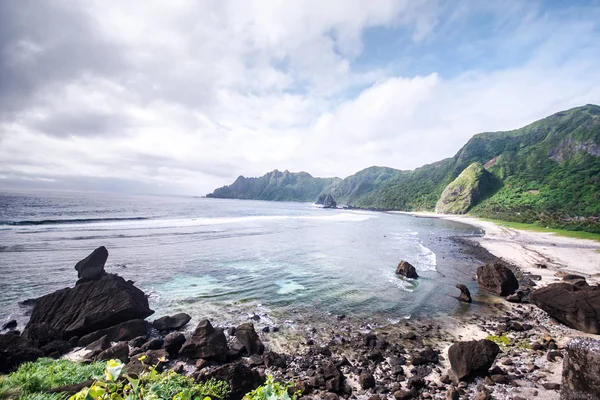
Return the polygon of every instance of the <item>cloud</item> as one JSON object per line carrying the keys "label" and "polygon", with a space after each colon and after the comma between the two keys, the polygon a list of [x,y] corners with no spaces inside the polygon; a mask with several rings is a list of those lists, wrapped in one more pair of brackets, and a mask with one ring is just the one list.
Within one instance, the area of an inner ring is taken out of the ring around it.
{"label": "cloud", "polygon": [[466,0],[457,4],[439,0],[325,1],[127,1],[91,0],[86,2],[25,0],[0,2],[0,176],[0,186],[18,186],[18,181],[87,189],[95,182],[105,190],[114,179],[114,191],[130,188],[168,192],[203,194],[241,175],[260,175],[275,168],[307,171],[315,175],[346,176],[372,164],[410,169],[451,155],[475,132],[516,128],[561,109],[600,100],[600,57],[597,53],[599,7],[566,5],[559,9],[543,8],[544,2],[481,3]]}

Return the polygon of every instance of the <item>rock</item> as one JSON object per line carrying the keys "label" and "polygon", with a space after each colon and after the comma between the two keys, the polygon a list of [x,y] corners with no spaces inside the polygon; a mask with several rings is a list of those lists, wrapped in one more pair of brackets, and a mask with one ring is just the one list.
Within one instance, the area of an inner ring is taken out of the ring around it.
{"label": "rock", "polygon": [[418,275],[414,266],[412,266],[409,262],[405,261],[401,261],[398,265],[396,270],[396,274],[412,279],[417,279]]}
{"label": "rock", "polygon": [[375,379],[371,373],[364,373],[359,376],[359,383],[362,389],[366,390],[375,387]]}
{"label": "rock", "polygon": [[26,338],[20,336],[18,331],[12,331],[0,336],[0,374],[8,373],[13,371],[21,364],[25,362],[34,361],[45,355],[40,349],[36,348],[32,342]]}
{"label": "rock", "polygon": [[96,280],[82,283],[72,288],[63,289],[42,297],[37,300],[30,319],[25,331],[33,324],[46,323],[61,332],[63,339],[68,339],[74,336],[82,336],[98,330],[107,328],[125,321],[136,319],[144,319],[154,312],[148,307],[148,300],[143,292],[119,276],[107,274]]}
{"label": "rock", "polygon": [[41,347],[41,349],[47,357],[52,354],[57,354],[61,356],[69,352],[73,348],[69,342],[61,340],[55,340],[50,342],[49,342]]}
{"label": "rock", "polygon": [[162,338],[153,338],[141,346],[140,349],[143,353],[149,350],[157,350],[162,348],[164,343],[164,339]]}
{"label": "rock", "polygon": [[180,356],[192,359],[204,359],[224,362],[226,360],[228,351],[226,339],[222,329],[214,328],[209,321],[206,319],[199,322],[192,336],[187,339],[180,351]]}
{"label": "rock", "polygon": [[17,326],[17,321],[13,319],[11,320],[2,325],[2,330],[6,330],[15,329]]}
{"label": "rock", "polygon": [[115,345],[101,352],[96,358],[96,360],[104,360],[119,359],[122,363],[127,364],[129,361],[129,347],[127,342],[120,342]]}
{"label": "rock", "polygon": [[446,393],[446,400],[459,400],[459,393],[456,387],[455,386],[451,386]]}
{"label": "rock", "polygon": [[596,399],[600,398],[600,341],[591,338],[583,337],[575,337],[568,342],[565,349],[563,365],[561,399],[567,400],[584,399]]}
{"label": "rock", "polygon": [[452,371],[456,379],[460,381],[470,379],[476,376],[485,376],[492,365],[496,357],[500,350],[497,344],[489,340],[484,339],[477,341],[456,342],[448,349],[448,356]]}
{"label": "rock", "polygon": [[517,280],[512,271],[504,265],[500,263],[494,263],[482,266],[477,269],[477,280],[479,285],[482,289],[496,294],[502,296],[507,296],[514,293],[518,289],[519,285]]}
{"label": "rock", "polygon": [[179,313],[172,316],[165,316],[156,320],[151,323],[156,329],[161,331],[170,330],[176,330],[184,326],[191,320],[191,316],[185,313]]}
{"label": "rock", "polygon": [[244,323],[237,327],[235,332],[235,336],[237,340],[241,343],[245,350],[247,355],[257,354],[258,355],[262,355],[264,351],[264,346],[257,334],[252,323]]}
{"label": "rock", "polygon": [[339,396],[337,394],[329,392],[328,392],[323,396],[323,400],[339,400]]}
{"label": "rock", "polygon": [[542,386],[547,390],[560,390],[561,386],[560,384],[556,383],[543,383]]}
{"label": "rock", "polygon": [[[136,356],[131,358],[129,362],[125,367],[125,371],[129,374],[133,374],[138,375],[143,372],[148,370],[149,367],[155,367],[159,372],[163,369],[165,365],[165,361],[161,360],[168,360],[168,353],[163,349],[158,350],[150,350],[144,353],[137,354]],[[139,359],[144,357],[143,361]]]}
{"label": "rock", "polygon": [[265,378],[258,373],[257,371],[253,370],[241,362],[232,363],[224,365],[202,371],[198,377],[199,381],[204,382],[213,379],[225,381],[229,384],[231,391],[229,398],[231,400],[241,400],[245,394],[255,389],[264,383]]}
{"label": "rock", "polygon": [[129,340],[128,345],[133,348],[138,348],[142,346],[147,341],[147,337],[145,335],[141,335],[141,336],[136,337],[133,339]]}
{"label": "rock", "polygon": [[23,336],[33,342],[36,347],[40,347],[44,345],[53,341],[62,339],[62,334],[56,329],[47,323],[34,323],[28,324],[23,334]]}
{"label": "rock", "polygon": [[337,205],[335,200],[331,194],[327,194],[323,201],[323,208],[337,208]]}
{"label": "rock", "polygon": [[268,368],[285,368],[287,363],[285,357],[277,353],[273,352],[268,352],[263,355],[263,359],[264,365]]}
{"label": "rock", "polygon": [[600,334],[600,286],[577,286],[566,283],[555,283],[538,289],[531,293],[530,301],[538,307],[545,311],[552,317],[564,324],[570,327],[587,333]]}
{"label": "rock", "polygon": [[416,366],[431,363],[437,364],[439,361],[439,357],[438,353],[433,350],[429,345],[425,349],[416,354],[412,354],[412,364]]}
{"label": "rock", "polygon": [[322,365],[323,370],[323,374],[325,381],[325,387],[329,392],[339,393],[343,387],[343,383],[345,379],[343,375],[335,365],[334,363],[328,360],[325,360]]}
{"label": "rock", "polygon": [[163,347],[168,353],[171,358],[173,358],[177,356],[186,339],[184,334],[180,332],[173,332],[164,337],[164,342]]}
{"label": "rock", "polygon": [[104,267],[107,260],[109,254],[107,250],[104,246],[101,246],[96,249],[89,255],[84,259],[78,262],[75,267],[78,273],[78,278],[86,280],[93,279],[97,278],[105,274]]}
{"label": "rock", "polygon": [[546,269],[548,268],[547,265],[540,263],[535,263],[534,266],[536,268],[542,269]]}
{"label": "rock", "polygon": [[458,288],[461,292],[461,293],[458,298],[459,300],[464,302],[471,303],[472,301],[471,295],[469,289],[463,284],[456,284],[456,288]]}
{"label": "rock", "polygon": [[[146,340],[145,338],[148,331],[148,323],[140,319],[136,319],[134,320],[126,321],[117,325],[90,333],[79,339],[78,344],[80,346],[85,346],[103,336],[107,336],[110,342],[115,342],[133,340],[139,341],[143,344]],[[138,346],[133,346],[133,344],[138,344],[133,342],[132,347],[140,347]],[[143,341],[138,338],[143,337]]]}
{"label": "rock", "polygon": [[102,352],[110,347],[110,342],[106,335],[99,338],[95,341],[89,344],[85,348],[86,351],[87,349],[87,353],[84,357],[88,360],[92,360],[96,358]]}

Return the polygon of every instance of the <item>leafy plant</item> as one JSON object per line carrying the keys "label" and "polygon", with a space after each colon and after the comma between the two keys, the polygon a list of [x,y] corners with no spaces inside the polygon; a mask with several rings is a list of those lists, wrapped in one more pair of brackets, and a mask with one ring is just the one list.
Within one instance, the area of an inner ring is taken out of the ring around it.
{"label": "leafy plant", "polygon": [[495,335],[490,335],[485,338],[495,343],[501,347],[508,347],[511,343],[510,339],[507,337],[505,333],[503,333],[499,336]]}
{"label": "leafy plant", "polygon": [[287,390],[294,385],[291,383],[283,384],[279,382],[275,382],[270,374],[266,382],[261,386],[244,396],[244,400],[295,400],[301,397],[300,391],[295,392],[290,396]]}

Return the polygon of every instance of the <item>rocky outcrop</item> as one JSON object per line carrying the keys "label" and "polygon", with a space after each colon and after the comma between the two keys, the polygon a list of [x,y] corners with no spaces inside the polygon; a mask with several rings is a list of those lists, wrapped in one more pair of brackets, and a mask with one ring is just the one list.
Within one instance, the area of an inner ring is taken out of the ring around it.
{"label": "rocky outcrop", "polygon": [[253,354],[262,355],[264,351],[264,346],[254,328],[254,325],[251,323],[245,323],[236,328],[235,337],[243,347],[245,351],[248,356]]}
{"label": "rocky outcrop", "polygon": [[192,359],[202,359],[218,361],[222,362],[226,360],[228,351],[227,342],[222,329],[213,327],[209,321],[205,319],[199,322],[192,336],[187,339],[180,351],[180,356]]}
{"label": "rocky outcrop", "polygon": [[415,267],[408,262],[406,261],[401,261],[398,265],[396,270],[396,274],[399,275],[412,279],[417,279],[418,277]]}
{"label": "rocky outcrop", "polygon": [[152,322],[152,325],[158,330],[164,331],[171,330],[176,330],[181,328],[187,324],[191,320],[191,316],[186,313],[179,313],[172,316],[165,316],[158,319]]}
{"label": "rocky outcrop", "polygon": [[471,303],[472,301],[471,295],[469,289],[463,284],[456,284],[456,288],[458,288],[461,292],[461,293],[458,298],[459,300],[467,303]]}
{"label": "rocky outcrop", "polygon": [[454,214],[465,214],[487,194],[493,190],[494,184],[494,177],[480,163],[474,162],[467,167],[458,177],[445,188],[439,200],[436,205],[435,211],[439,213]]}
{"label": "rocky outcrop", "polygon": [[78,346],[85,346],[103,336],[107,336],[110,342],[126,341],[134,339],[141,336],[144,337],[148,334],[149,325],[146,321],[139,319],[127,321],[111,327],[93,332],[82,337],[78,341]]}
{"label": "rocky outcrop", "polygon": [[586,399],[592,400],[600,398],[600,341],[591,338],[577,337],[567,343],[565,357],[563,363],[563,368],[561,390],[561,399],[565,400]]}
{"label": "rocky outcrop", "polygon": [[450,363],[452,372],[458,381],[469,380],[477,376],[486,376],[500,350],[498,345],[489,340],[484,339],[477,341],[456,342],[448,349],[448,356]]}
{"label": "rocky outcrop", "polygon": [[78,273],[78,278],[82,280],[87,280],[94,279],[99,277],[105,273],[104,267],[106,262],[109,255],[107,249],[103,246],[96,249],[89,255],[84,259],[78,262],[75,267]]}
{"label": "rocky outcrop", "polygon": [[538,289],[531,293],[530,298],[530,302],[545,311],[551,316],[562,323],[574,329],[589,333],[600,334],[600,286],[578,286],[561,282]]}
{"label": "rocky outcrop", "polygon": [[22,363],[36,360],[44,355],[43,351],[35,347],[34,343],[27,339],[19,335],[19,331],[12,331],[0,336],[0,373],[8,373],[16,369]]}
{"label": "rocky outcrop", "polygon": [[337,208],[337,204],[335,200],[331,194],[327,194],[323,201],[323,208]]}
{"label": "rocky outcrop", "polygon": [[81,283],[72,288],[66,288],[42,297],[37,300],[25,332],[34,324],[46,323],[61,333],[65,340],[75,336],[82,336],[92,332],[110,327],[129,320],[146,318],[154,312],[149,307],[146,295],[131,283],[116,275],[105,274],[96,280]]}
{"label": "rocky outcrop", "polygon": [[165,336],[164,341],[163,348],[168,352],[170,357],[174,357],[178,355],[181,348],[186,341],[185,335],[180,332],[174,332]]}
{"label": "rocky outcrop", "polygon": [[265,377],[241,362],[237,362],[202,371],[198,377],[198,381],[205,382],[211,379],[214,379],[227,382],[231,390],[231,393],[228,399],[235,400],[241,400],[245,394],[255,389],[265,382]]}
{"label": "rocky outcrop", "polygon": [[512,271],[504,265],[500,263],[493,263],[482,266],[477,269],[477,281],[481,289],[502,296],[507,296],[513,294],[519,287],[518,281]]}

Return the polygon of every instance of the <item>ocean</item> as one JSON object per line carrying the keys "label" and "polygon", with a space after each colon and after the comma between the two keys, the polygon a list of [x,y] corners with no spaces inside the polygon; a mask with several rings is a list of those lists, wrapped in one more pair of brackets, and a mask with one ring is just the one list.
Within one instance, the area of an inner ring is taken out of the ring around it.
{"label": "ocean", "polygon": [[[482,234],[477,228],[456,222],[392,213],[322,208],[306,203],[211,199],[197,197],[58,192],[21,192],[3,191],[0,195],[0,324],[15,317],[22,325],[27,319],[28,307],[20,305],[21,301],[74,285],[77,279],[74,264],[100,245],[106,246],[110,254],[105,270],[131,280],[147,293],[156,317],[182,311],[190,314],[197,320],[208,317],[222,324],[244,320],[256,313],[274,324],[292,323],[296,319],[335,314],[379,317],[394,322],[417,315],[453,314],[463,312],[465,306],[457,301],[456,283],[465,283],[475,295],[478,290],[472,277],[479,262],[462,253],[452,237]],[[420,277],[416,280],[405,280],[395,275],[395,268],[402,259],[415,265]]]}

